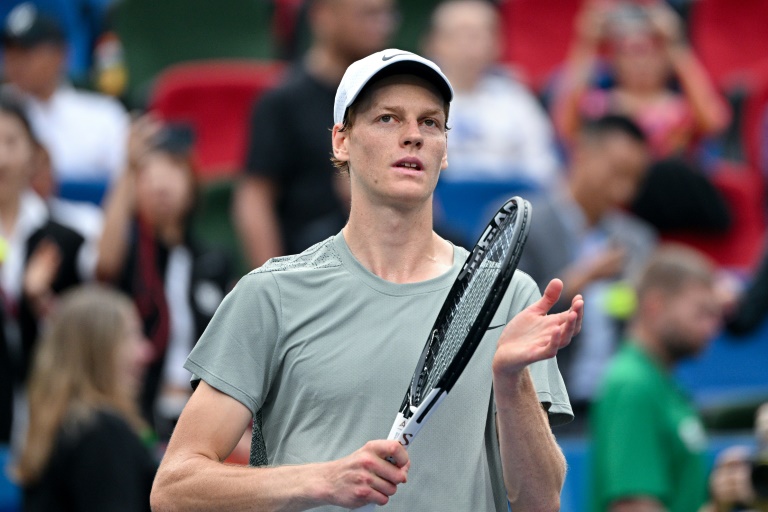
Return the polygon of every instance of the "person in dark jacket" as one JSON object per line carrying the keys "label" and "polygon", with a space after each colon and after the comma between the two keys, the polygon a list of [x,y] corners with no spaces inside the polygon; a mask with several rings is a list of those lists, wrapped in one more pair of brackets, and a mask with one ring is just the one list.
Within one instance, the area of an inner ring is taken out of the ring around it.
{"label": "person in dark jacket", "polygon": [[133,298],[142,320],[145,333],[154,346],[155,356],[148,369],[141,391],[141,405],[144,416],[156,429],[161,438],[168,438],[176,419],[191,393],[190,374],[181,366],[227,291],[232,270],[231,259],[223,252],[209,247],[194,236],[189,222],[196,201],[196,183],[193,159],[193,133],[184,125],[165,125],[149,116],[135,121],[131,134],[128,168],[111,192],[105,207],[104,229],[100,242],[96,274],[99,279],[113,283]]}
{"label": "person in dark jacket", "polygon": [[155,458],[141,437],[148,429],[137,408],[136,393],[152,349],[142,332],[138,313],[128,297],[118,291],[97,285],[89,285],[66,292],[50,317],[35,356],[29,383],[29,426],[26,439],[13,471],[23,490],[23,506],[25,511],[65,512],[104,510],[131,512],[149,510],[149,495],[157,464]]}
{"label": "person in dark jacket", "polygon": [[78,261],[84,240],[81,235],[52,219],[45,202],[30,189],[30,181],[35,169],[39,147],[21,104],[8,95],[0,95],[0,312],[2,330],[0,354],[0,428],[0,445],[10,442],[13,419],[13,397],[23,386],[36,339],[39,323],[50,309],[57,294],[81,281]]}

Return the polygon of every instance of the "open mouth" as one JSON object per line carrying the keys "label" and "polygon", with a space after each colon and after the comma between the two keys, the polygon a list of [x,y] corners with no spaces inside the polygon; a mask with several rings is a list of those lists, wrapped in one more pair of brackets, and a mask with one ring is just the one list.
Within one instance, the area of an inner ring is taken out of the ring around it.
{"label": "open mouth", "polygon": [[418,159],[412,159],[404,159],[397,161],[394,165],[394,167],[422,171],[423,167],[421,163]]}

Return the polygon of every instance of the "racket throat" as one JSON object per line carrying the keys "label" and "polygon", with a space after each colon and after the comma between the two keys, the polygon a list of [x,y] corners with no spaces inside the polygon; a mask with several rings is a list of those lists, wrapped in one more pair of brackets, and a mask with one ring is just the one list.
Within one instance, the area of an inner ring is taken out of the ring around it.
{"label": "racket throat", "polygon": [[431,390],[419,406],[415,408],[411,406],[400,412],[397,416],[388,435],[388,439],[396,440],[407,449],[410,445],[414,437],[422,427],[424,423],[448,394],[440,388],[436,388]]}

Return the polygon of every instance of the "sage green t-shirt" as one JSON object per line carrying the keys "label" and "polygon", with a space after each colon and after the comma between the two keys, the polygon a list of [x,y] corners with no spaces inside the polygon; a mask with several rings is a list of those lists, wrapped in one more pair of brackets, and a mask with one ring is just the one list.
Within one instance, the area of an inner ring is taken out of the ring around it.
{"label": "sage green t-shirt", "polygon": [[[455,247],[452,271],[431,280],[408,284],[393,284],[372,274],[353,257],[341,233],[298,255],[274,259],[242,278],[222,304],[184,366],[198,378],[243,403],[253,413],[262,410],[264,439],[270,464],[277,465],[329,461],[346,456],[373,439],[386,438],[438,312],[468,253]],[[530,277],[518,272],[474,357],[450,393],[408,448],[412,463],[408,483],[400,486],[385,510],[456,511],[507,510],[493,411],[491,361],[502,325],[541,295]],[[565,422],[573,415],[555,359],[532,365],[531,372],[541,402],[547,406],[552,423]],[[340,510],[331,506],[317,510]]]}
{"label": "sage green t-shirt", "polygon": [[634,343],[626,341],[610,365],[591,410],[593,512],[606,511],[612,501],[634,497],[646,497],[658,499],[670,512],[686,512],[697,511],[707,498],[707,472],[705,459],[706,439],[704,428],[691,402],[675,383],[671,376]]}

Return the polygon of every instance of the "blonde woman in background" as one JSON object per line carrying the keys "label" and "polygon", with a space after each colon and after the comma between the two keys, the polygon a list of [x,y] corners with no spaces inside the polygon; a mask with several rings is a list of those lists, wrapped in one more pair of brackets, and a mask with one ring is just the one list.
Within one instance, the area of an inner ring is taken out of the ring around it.
{"label": "blonde woman in background", "polygon": [[141,436],[148,430],[138,411],[136,396],[151,349],[142,332],[137,313],[131,301],[121,293],[103,287],[89,286],[76,289],[63,295],[47,326],[36,352],[29,384],[29,426],[25,443],[14,471],[23,489],[25,511],[130,511],[149,510],[149,494],[157,464]]}

